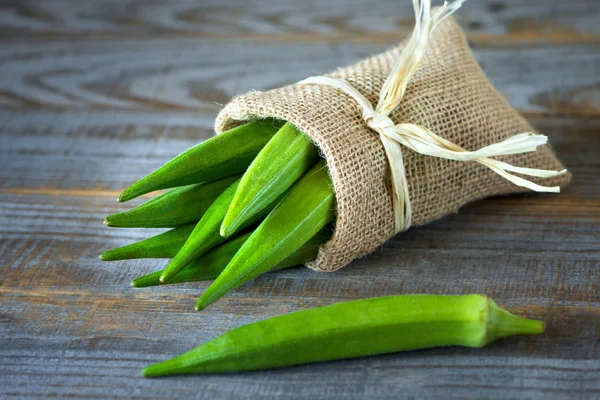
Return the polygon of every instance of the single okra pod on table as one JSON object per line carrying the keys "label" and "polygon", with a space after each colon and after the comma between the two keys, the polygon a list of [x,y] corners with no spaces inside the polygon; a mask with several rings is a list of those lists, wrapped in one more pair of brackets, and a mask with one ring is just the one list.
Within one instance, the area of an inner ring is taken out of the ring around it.
{"label": "single okra pod on table", "polygon": [[[150,274],[137,278],[130,285],[137,288],[171,284],[176,283],[203,281],[216,279],[251,234],[251,232],[236,237],[214,248],[190,264],[165,284],[159,280],[163,270],[159,270]],[[315,259],[321,246],[329,240],[331,234],[325,229],[320,231],[300,248],[270,270],[273,271],[282,269],[309,262]]]}
{"label": "single okra pod on table", "polygon": [[174,257],[192,232],[196,224],[192,223],[186,225],[180,226],[165,232],[131,244],[106,251],[101,254],[99,258],[103,261],[110,261],[145,258],[170,258]]}
{"label": "single okra pod on table", "polygon": [[241,176],[235,175],[205,184],[196,184],[172,189],[132,209],[106,217],[104,221],[105,225],[112,227],[143,228],[168,228],[199,221],[205,212],[219,195],[236,180]]}
{"label": "single okra pod on table", "polygon": [[256,229],[240,249],[218,278],[206,290],[199,299],[196,305],[197,310],[203,309],[232,289],[257,276],[267,271],[298,249],[334,218],[335,198],[325,161],[321,160],[307,172],[290,190],[283,199]]}
{"label": "single okra pod on table", "polygon": [[544,332],[544,322],[519,317],[499,307],[490,298],[480,295],[441,296],[433,295],[405,295],[373,298],[346,302],[292,313],[245,325],[230,331],[178,357],[148,367],[141,373],[148,377],[181,374],[232,372],[254,370],[373,355],[440,346],[453,346],[482,347],[500,338],[512,335],[534,335]]}
{"label": "single okra pod on table", "polygon": [[290,187],[311,167],[316,163],[319,157],[317,148],[313,144],[310,139],[290,123],[286,123],[273,137],[260,152],[244,174],[226,215],[221,228],[221,235],[227,237],[233,234],[246,224],[255,215],[261,212]]}
{"label": "single okra pod on table", "polygon": [[[208,250],[228,239],[220,235],[220,228],[229,207],[240,182],[239,178],[216,199],[202,217],[184,244],[163,272],[161,276],[161,281],[167,282],[178,274],[184,268]],[[277,198],[250,218],[244,222],[240,228],[244,228],[261,220],[270,212],[280,199]]]}
{"label": "single okra pod on table", "polygon": [[131,185],[117,198],[121,203],[156,190],[193,184],[203,182],[209,182],[240,173],[246,170],[258,153],[284,123],[271,119],[267,119],[248,123],[230,130],[203,142],[189,149],[177,156],[155,171]]}

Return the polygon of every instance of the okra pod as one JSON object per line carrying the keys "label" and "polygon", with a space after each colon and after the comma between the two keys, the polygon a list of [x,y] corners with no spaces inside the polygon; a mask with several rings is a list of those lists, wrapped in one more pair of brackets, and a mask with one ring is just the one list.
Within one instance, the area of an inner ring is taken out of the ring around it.
{"label": "okra pod", "polygon": [[286,195],[283,199],[258,227],[237,253],[221,274],[206,290],[199,299],[196,305],[197,311],[204,308],[232,289],[272,268],[299,248],[320,230],[331,221],[334,215],[335,199],[331,181],[324,160],[321,160],[302,177]]}
{"label": "okra pod", "polygon": [[174,257],[192,232],[196,224],[192,223],[186,225],[180,226],[149,238],[131,244],[106,251],[99,256],[102,261],[109,261],[133,259],[148,258],[170,258]]}
{"label": "okra pod", "polygon": [[251,233],[247,233],[238,236],[212,249],[190,264],[179,273],[167,282],[162,282],[160,278],[164,271],[164,269],[136,278],[131,282],[131,286],[138,288],[189,282],[211,280],[217,277],[246,240],[247,240]]}
{"label": "okra pod", "polygon": [[[219,232],[224,217],[230,205],[240,181],[238,179],[218,197],[204,214],[189,237],[176,255],[163,272],[160,279],[164,282],[167,282],[193,261],[208,250],[220,243],[224,242],[226,238],[221,236]],[[278,198],[265,208],[244,222],[240,228],[244,228],[262,219],[275,206]]]}
{"label": "okra pod", "polygon": [[172,189],[152,199],[141,205],[120,213],[111,215],[105,218],[104,223],[109,227],[148,228],[168,228],[199,221],[205,212],[219,195],[240,176],[236,175],[208,183],[191,185]]}
{"label": "okra pod", "polygon": [[174,158],[155,171],[131,185],[119,196],[118,201],[124,202],[156,190],[212,181],[243,172],[283,123],[272,119],[251,122],[230,130],[203,142],[187,150]]}
{"label": "okra pod", "polygon": [[[214,248],[193,262],[165,284],[159,280],[163,270],[159,270],[150,274],[137,278],[132,281],[131,285],[137,288],[171,284],[176,283],[201,281],[212,280],[218,277],[235,254],[252,233],[245,233]],[[319,249],[329,239],[330,234],[327,230],[323,229],[307,242],[302,247],[271,269],[271,271],[278,270],[309,262],[315,259]]]}
{"label": "okra pod", "polygon": [[256,214],[263,210],[290,187],[311,167],[316,163],[319,157],[317,148],[313,144],[310,139],[290,123],[286,123],[273,137],[260,152],[244,174],[223,222],[221,229],[221,235],[227,237],[235,233],[250,219]]}
{"label": "okra pod", "polygon": [[472,347],[482,347],[500,338],[512,335],[534,335],[544,332],[544,322],[516,316],[500,308],[490,298],[480,295],[441,296],[435,295],[406,295],[382,297],[352,301],[296,312],[245,325],[230,331],[178,357],[148,367],[141,372],[148,377],[180,374],[232,372],[262,369],[396,352],[424,348],[454,345]]}

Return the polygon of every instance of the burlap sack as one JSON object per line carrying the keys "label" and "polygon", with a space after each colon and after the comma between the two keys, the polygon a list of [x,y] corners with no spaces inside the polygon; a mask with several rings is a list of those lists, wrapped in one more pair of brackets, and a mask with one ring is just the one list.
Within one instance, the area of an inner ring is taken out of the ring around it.
{"label": "burlap sack", "polygon": [[[335,232],[330,242],[323,246],[316,260],[309,267],[319,271],[332,271],[342,268],[353,260],[368,254],[394,235],[394,222],[388,162],[378,135],[368,128],[361,116],[363,112],[354,100],[338,89],[317,85],[292,85],[265,92],[251,92],[235,98],[219,113],[215,125],[218,134],[249,120],[275,116],[293,123],[313,140],[325,157],[334,186],[337,202],[337,214]],[[477,63],[460,28],[450,17],[433,32],[424,57],[408,87],[401,104],[390,116],[395,123],[405,122],[423,125],[435,133],[468,150],[475,150],[522,132],[533,132],[532,128],[503,98],[494,88]],[[490,196],[528,191],[517,186],[476,162],[460,162],[422,155],[404,147],[403,154],[413,213],[413,226],[425,224],[440,218],[475,200]],[[381,87],[401,49],[402,45],[349,67],[337,70],[331,76],[345,79],[376,105]],[[517,166],[554,170],[560,170],[564,168],[547,145],[535,152],[496,158]],[[565,185],[571,177],[567,174],[549,179],[530,179],[546,186]]]}

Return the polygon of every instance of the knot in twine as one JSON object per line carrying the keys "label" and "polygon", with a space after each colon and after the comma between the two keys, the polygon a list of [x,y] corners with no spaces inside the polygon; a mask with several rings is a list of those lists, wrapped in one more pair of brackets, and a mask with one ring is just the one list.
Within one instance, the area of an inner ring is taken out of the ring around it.
{"label": "knot in twine", "polygon": [[419,63],[423,56],[431,33],[442,21],[456,11],[465,0],[455,0],[450,3],[446,3],[431,14],[431,0],[412,0],[415,13],[415,26],[410,38],[392,68],[381,89],[378,103],[375,108],[363,95],[346,80],[323,76],[313,76],[299,82],[297,84],[316,84],[338,88],[353,98],[363,109],[362,115],[364,120],[371,129],[378,133],[390,165],[393,197],[393,206],[395,221],[395,233],[406,230],[411,227],[412,211],[401,146],[407,147],[421,154],[459,161],[477,161],[514,184],[539,192],[560,192],[560,187],[546,187],[509,173],[509,171],[525,175],[546,178],[566,173],[566,170],[556,171],[518,167],[489,157],[530,152],[536,151],[538,146],[546,144],[548,140],[546,136],[529,132],[518,134],[501,142],[489,145],[475,151],[468,151],[419,125],[407,123],[395,124],[388,116],[400,103],[410,80],[416,71]]}

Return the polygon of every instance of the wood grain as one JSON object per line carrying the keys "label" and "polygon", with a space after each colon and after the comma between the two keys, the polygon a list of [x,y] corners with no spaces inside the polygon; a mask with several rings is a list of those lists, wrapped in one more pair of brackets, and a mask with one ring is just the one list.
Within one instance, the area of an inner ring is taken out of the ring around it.
{"label": "wood grain", "polygon": [[[121,190],[186,149],[211,136],[214,113],[175,112],[169,113],[95,111],[82,113],[75,111],[31,111],[21,112],[0,110],[0,121],[4,121],[4,125],[0,130],[0,187],[5,193],[22,194],[44,194],[54,196],[96,196],[116,198]],[[576,180],[581,182],[580,190],[593,196],[597,201],[600,188],[597,174],[600,164],[597,155],[600,151],[598,136],[600,124],[597,120],[549,118],[530,120],[537,130],[549,136],[551,142],[569,169],[582,168],[576,172]]]}
{"label": "wood grain", "polygon": [[[387,49],[388,45],[335,43],[303,43],[256,42],[248,39],[228,40],[203,39],[153,39],[149,40],[111,40],[88,42],[57,41],[50,43],[31,41],[11,41],[0,47],[0,104],[15,109],[97,110],[187,112],[216,112],[234,95],[252,90],[265,90],[293,83],[308,76],[325,73]],[[600,59],[599,45],[570,45],[549,47],[476,49],[476,55],[490,79],[514,107],[529,115],[576,116],[600,116],[600,83],[597,72]]]}
{"label": "wood grain", "polygon": [[[134,1],[104,0],[100,1],[56,0],[38,1],[29,0],[3,1],[0,10],[0,28],[5,38],[35,38],[43,40],[67,39],[76,40],[161,37],[182,38],[220,38],[227,39],[250,38],[256,41],[310,42],[335,41],[388,44],[394,43],[410,32],[413,21],[412,5],[410,1],[380,0],[366,8],[363,0],[324,1],[230,0],[226,2],[220,0]],[[546,0],[532,0],[525,3],[519,0],[480,0],[471,2],[456,16],[466,29],[469,39],[479,46],[509,45],[528,46],[573,43],[600,43],[600,30],[597,21],[599,11],[596,0],[574,0],[567,2],[550,2]]]}
{"label": "wood grain", "polygon": [[[272,397],[284,393],[287,398],[323,397],[348,398],[412,396],[442,398],[449,392],[459,398],[558,397],[576,393],[579,398],[593,398],[600,393],[597,377],[600,372],[600,244],[598,237],[600,206],[600,186],[594,172],[598,170],[598,122],[581,120],[534,120],[535,127],[549,134],[555,148],[575,177],[570,188],[559,196],[533,194],[489,199],[473,204],[440,221],[399,235],[373,254],[334,274],[319,274],[302,267],[265,275],[244,285],[201,314],[193,312],[194,299],[207,284],[201,283],[137,290],[128,287],[131,278],[164,267],[166,260],[142,260],[101,264],[97,258],[98,252],[140,239],[157,231],[110,229],[100,224],[105,214],[126,208],[111,196],[89,196],[70,191],[80,182],[67,175],[64,189],[55,189],[58,193],[33,192],[5,185],[0,192],[0,252],[6,270],[0,277],[1,309],[0,384],[6,396],[102,397],[110,386],[110,397]],[[239,325],[291,311],[345,300],[400,293],[486,293],[516,313],[544,320],[549,325],[545,336],[508,339],[482,350],[440,349],[255,373],[146,381],[138,377],[139,369],[149,363],[175,355]],[[102,156],[102,147],[125,141],[118,129],[95,129],[91,122],[89,130],[77,137],[81,142],[82,160]],[[155,146],[154,135],[140,133],[131,136],[131,151],[149,152]],[[171,140],[173,152],[195,140],[195,136],[182,133]],[[45,154],[36,153],[49,175],[62,173],[60,164],[43,158]],[[125,153],[110,160],[116,171],[131,160]],[[80,180],[91,179],[108,171],[82,169]],[[72,134],[52,134],[57,147],[72,140]],[[102,177],[108,187],[119,188],[123,178]],[[157,164],[173,155],[154,149]],[[15,153],[30,158],[27,146]],[[23,181],[32,189],[36,181]]]}
{"label": "wood grain", "polygon": [[[101,218],[146,200],[119,205],[114,199],[123,188],[185,149],[211,136],[215,114],[232,96],[251,89],[266,90],[334,69],[387,48],[409,32],[413,18],[409,2],[393,0],[362,1],[220,0],[101,0],[7,0],[0,2],[0,398],[229,398],[328,399],[467,398],[596,399],[600,397],[600,117],[598,67],[600,63],[600,8],[595,0],[552,1],[548,0],[471,0],[458,16],[488,76],[511,104],[529,118],[536,129],[548,135],[555,151],[575,177],[562,195],[534,194],[493,198],[474,203],[439,221],[398,235],[371,255],[334,274],[319,274],[302,267],[266,274],[239,288],[200,314],[192,311],[195,300],[206,282],[145,289],[129,288],[130,279],[166,266],[166,259],[103,263],[96,256],[104,250],[144,238],[161,230],[108,229]],[[287,312],[346,300],[398,293],[486,293],[515,313],[545,320],[548,329],[543,336],[508,338],[483,349],[444,348],[251,373],[143,380],[138,373],[146,365],[176,355],[237,326]]]}
{"label": "wood grain", "polygon": [[4,122],[0,135],[0,187],[45,188],[48,194],[64,195],[64,192],[52,192],[56,189],[94,190],[94,196],[109,196],[116,198],[118,191],[164,163],[168,159],[191,146],[211,136],[214,113],[170,113],[157,116],[151,113],[84,112],[14,112],[0,111]]}

